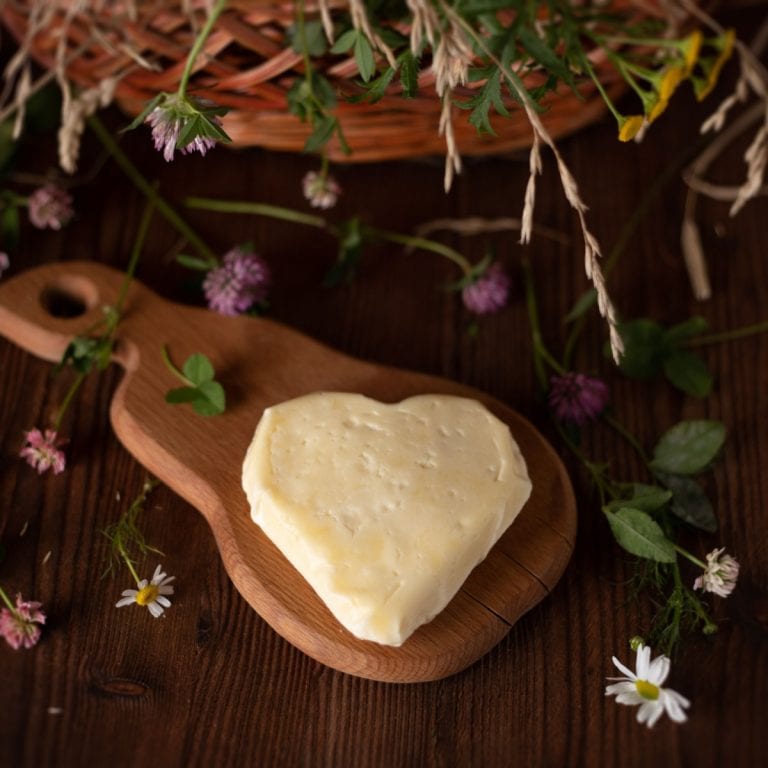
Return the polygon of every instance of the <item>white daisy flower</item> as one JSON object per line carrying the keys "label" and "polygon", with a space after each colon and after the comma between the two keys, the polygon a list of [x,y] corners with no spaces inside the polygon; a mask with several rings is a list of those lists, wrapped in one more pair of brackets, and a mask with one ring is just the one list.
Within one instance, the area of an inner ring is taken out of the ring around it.
{"label": "white daisy flower", "polygon": [[162,572],[162,566],[158,565],[150,582],[143,578],[137,585],[139,589],[127,589],[122,592],[123,597],[116,603],[116,607],[121,607],[135,603],[148,608],[153,617],[160,617],[166,608],[170,607],[171,601],[165,596],[174,594],[174,588],[168,584],[176,577],[167,577],[166,573]]}
{"label": "white daisy flower", "polygon": [[646,723],[649,728],[653,726],[665,711],[673,721],[680,723],[688,720],[683,708],[690,707],[690,702],[680,694],[662,686],[668,675],[670,668],[670,660],[664,654],[651,661],[651,648],[641,645],[637,648],[636,669],[635,673],[623,665],[616,657],[612,658],[613,664],[626,676],[607,679],[617,681],[606,687],[605,695],[615,695],[617,703],[640,706],[636,717],[639,723]]}
{"label": "white daisy flower", "polygon": [[694,590],[702,589],[722,597],[728,597],[736,586],[739,572],[739,564],[737,560],[724,552],[724,548],[718,548],[706,555],[707,563],[700,563],[705,571],[694,581]]}

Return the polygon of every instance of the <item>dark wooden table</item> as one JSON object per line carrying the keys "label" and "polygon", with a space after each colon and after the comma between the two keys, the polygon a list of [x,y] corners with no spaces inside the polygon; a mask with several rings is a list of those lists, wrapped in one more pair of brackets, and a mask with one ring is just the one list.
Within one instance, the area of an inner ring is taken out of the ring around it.
{"label": "dark wooden table", "polygon": [[[444,239],[477,261],[490,241],[514,280],[508,308],[482,321],[474,337],[457,294],[440,289],[456,272],[438,256],[383,245],[367,249],[354,282],[330,290],[320,285],[335,256],[333,241],[311,230],[244,215],[184,213],[217,252],[251,239],[274,270],[270,316],[352,355],[456,379],[487,391],[534,421],[560,452],[571,474],[579,503],[578,541],[572,560],[553,593],[519,621],[495,649],[464,672],[438,682],[408,685],[371,682],[327,669],[284,642],[241,598],[227,578],[209,530],[198,513],[163,486],[154,492],[140,523],[149,541],[164,551],[163,565],[176,579],[176,594],[165,618],[154,621],[146,611],[113,607],[130,578],[124,569],[116,579],[102,578],[109,552],[103,530],[123,512],[147,476],[111,432],[107,408],[121,373],[115,369],[89,377],[64,422],[70,464],[62,475],[39,477],[18,458],[23,431],[49,420],[70,380],[51,376],[51,367],[0,338],[0,535],[4,548],[0,584],[43,602],[49,619],[37,648],[15,652],[0,642],[0,763],[4,766],[454,766],[565,765],[754,766],[768,755],[768,472],[768,336],[758,336],[701,350],[717,381],[713,393],[703,401],[683,396],[661,380],[634,382],[620,375],[605,356],[606,326],[591,316],[576,355],[575,368],[598,373],[610,383],[613,413],[648,447],[679,418],[719,418],[728,426],[727,448],[708,485],[721,528],[716,535],[687,536],[685,543],[700,555],[722,544],[742,562],[742,576],[732,598],[714,601],[721,629],[714,637],[690,636],[674,660],[669,685],[692,699],[689,722],[679,727],[665,718],[651,732],[635,722],[635,711],[603,696],[613,653],[631,664],[629,638],[648,629],[654,606],[631,593],[632,559],[616,547],[588,479],[556,435],[537,392],[519,262],[527,254],[537,277],[544,338],[559,351],[567,334],[561,318],[586,286],[578,226],[564,199],[550,156],[539,186],[536,222],[561,232],[567,243],[538,236],[524,249],[514,235]],[[685,188],[676,172],[650,205],[610,278],[610,288],[623,318],[646,316],[668,325],[700,313],[714,330],[733,329],[768,317],[768,235],[765,198],[752,201],[736,219],[729,219],[726,204],[703,201],[698,210],[715,291],[704,304],[693,299],[678,244]],[[470,161],[449,195],[442,194],[440,161],[336,168],[345,193],[333,216],[361,215],[367,223],[407,233],[435,217],[519,217],[527,175],[526,157]],[[619,145],[610,120],[559,143],[591,208],[587,219],[607,252],[663,169],[686,158],[707,110],[683,94],[640,145]],[[315,163],[310,158],[216,148],[207,158],[188,157],[167,165],[152,151],[146,130],[124,137],[124,149],[177,207],[186,193],[255,200],[304,209],[299,180]],[[24,227],[10,275],[45,262],[87,258],[124,268],[143,207],[143,198],[109,159],[92,182],[73,186],[77,218],[59,234]],[[139,279],[169,299],[190,303],[202,301],[183,270],[172,262],[176,234],[156,216],[138,272]],[[622,478],[648,479],[631,447],[602,423],[584,431],[582,449]],[[41,136],[27,147],[25,168],[42,173],[55,162],[51,136]],[[713,166],[712,177],[728,183],[741,179],[743,143],[738,142]],[[98,141],[88,134],[80,167],[85,172],[103,159]],[[124,120],[112,112],[105,119],[114,128]]]}

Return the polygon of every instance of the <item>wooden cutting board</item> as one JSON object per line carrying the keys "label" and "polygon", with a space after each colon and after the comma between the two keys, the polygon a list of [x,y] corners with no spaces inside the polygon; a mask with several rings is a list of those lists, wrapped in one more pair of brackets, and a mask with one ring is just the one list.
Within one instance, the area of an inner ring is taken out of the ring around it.
{"label": "wooden cutting board", "polygon": [[[404,682],[435,680],[463,670],[497,644],[518,618],[544,598],[557,582],[569,560],[575,540],[576,510],[572,487],[557,454],[533,426],[513,410],[485,394],[449,380],[395,369],[348,357],[271,320],[248,317],[225,318],[207,310],[170,304],[135,281],[129,291],[113,357],[126,371],[111,403],[111,421],[121,443],[153,474],[199,510],[210,524],[225,566],[237,590],[280,635],[314,659],[344,672],[381,681]],[[416,394],[441,393],[476,398],[508,424],[526,459],[533,486],[532,496],[521,513],[441,614],[415,632],[399,649],[356,639],[338,623],[309,586],[254,523],[240,481],[242,460],[264,408],[313,391],[358,392],[384,402],[395,402]],[[103,317],[102,306],[115,304],[123,274],[92,262],[71,262],[40,267],[0,283],[0,332],[26,350],[52,362],[60,359],[69,341]],[[191,353],[202,352],[210,358],[228,396],[225,414],[208,418],[196,415],[188,405],[170,406],[163,400],[166,392],[179,384],[164,365],[161,354],[163,344],[179,367]]]}

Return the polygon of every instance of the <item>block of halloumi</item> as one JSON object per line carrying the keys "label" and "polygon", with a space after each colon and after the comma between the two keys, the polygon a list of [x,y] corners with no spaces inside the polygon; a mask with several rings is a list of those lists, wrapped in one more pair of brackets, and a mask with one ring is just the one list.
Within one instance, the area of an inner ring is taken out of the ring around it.
{"label": "block of halloumi", "polygon": [[342,625],[359,638],[395,647],[442,610],[520,511],[532,491],[525,462],[507,426],[475,400],[426,394],[388,405],[355,393],[314,393],[265,409],[244,461],[242,479],[253,519],[304,577]]}

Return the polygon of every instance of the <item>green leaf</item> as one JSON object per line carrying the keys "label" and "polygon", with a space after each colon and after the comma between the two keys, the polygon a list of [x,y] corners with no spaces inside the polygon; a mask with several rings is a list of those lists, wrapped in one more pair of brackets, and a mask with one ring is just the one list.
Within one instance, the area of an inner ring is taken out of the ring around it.
{"label": "green leaf", "polygon": [[201,353],[195,353],[188,358],[184,364],[183,369],[184,375],[195,385],[200,386],[213,380],[215,375],[214,367],[208,358]]}
{"label": "green leaf", "polygon": [[178,254],[176,257],[176,261],[181,265],[189,269],[206,272],[217,267],[218,263],[212,259],[205,259],[185,254]]}
{"label": "green leaf", "polygon": [[352,49],[355,44],[359,34],[356,29],[349,29],[340,36],[332,47],[330,52],[336,54],[344,53]]}
{"label": "green leaf", "polygon": [[222,414],[225,410],[225,393],[223,387],[217,381],[206,381],[199,386],[196,391],[198,396],[192,403],[195,412],[204,416],[212,416]]}
{"label": "green leaf", "polygon": [[705,397],[712,391],[713,379],[703,360],[697,355],[685,349],[674,349],[668,354],[663,363],[663,369],[666,377],[675,387],[694,397]]}
{"label": "green leaf", "polygon": [[636,556],[662,563],[673,563],[676,559],[676,554],[673,543],[667,539],[659,525],[645,512],[639,509],[624,507],[614,513],[607,509],[603,509],[617,543],[627,551]]}
{"label": "green leaf", "polygon": [[367,90],[358,95],[353,95],[348,97],[348,101],[355,103],[365,102],[373,104],[381,100],[384,96],[389,85],[394,77],[395,71],[392,67],[388,67],[380,76],[372,80],[367,86]]}
{"label": "green leaf", "polygon": [[339,248],[336,262],[326,275],[322,284],[327,287],[332,287],[343,282],[350,282],[355,274],[362,254],[363,238],[360,226],[360,220],[356,217],[342,224],[339,239]]}
{"label": "green leaf", "polygon": [[496,134],[490,123],[490,110],[492,106],[497,113],[503,116],[508,116],[508,112],[501,96],[501,71],[493,68],[488,75],[486,81],[476,94],[465,102],[457,102],[457,106],[464,109],[473,109],[468,120],[481,133]]}
{"label": "green leaf", "polygon": [[336,128],[337,122],[335,118],[328,115],[324,115],[318,119],[311,134],[308,138],[304,147],[304,152],[309,153],[319,152],[329,140],[333,134]]}
{"label": "green leaf", "polygon": [[134,120],[127,126],[121,129],[120,133],[126,132],[134,129],[141,125],[152,111],[164,101],[168,94],[161,92],[148,102],[144,108]]}
{"label": "green leaf", "polygon": [[20,220],[18,208],[15,204],[8,204],[2,211],[0,218],[0,241],[4,250],[11,251],[16,248],[18,241],[20,229]]}
{"label": "green leaf", "polygon": [[179,404],[193,402],[199,398],[199,395],[197,387],[181,387],[170,390],[166,393],[165,398],[166,402],[173,404]]}
{"label": "green leaf", "polygon": [[327,51],[327,43],[323,27],[320,20],[308,20],[303,23],[303,36],[301,32],[302,25],[297,24],[293,24],[287,29],[287,34],[292,50],[297,53],[303,53],[306,51],[310,56],[315,57],[321,56]]}
{"label": "green leaf", "polygon": [[565,318],[565,323],[570,323],[576,320],[583,315],[597,304],[597,292],[593,287],[581,294]]}
{"label": "green leaf", "polygon": [[629,507],[647,512],[652,512],[659,509],[669,502],[673,495],[671,491],[661,487],[635,483],[633,486],[633,493],[631,498],[627,499],[618,499],[610,502],[607,507],[610,511],[614,511]]}
{"label": "green leaf", "polygon": [[694,316],[685,321],[667,329],[664,335],[665,342],[671,346],[678,346],[682,343],[704,332],[708,329],[708,324],[706,320],[699,316]]}
{"label": "green leaf", "polygon": [[691,477],[658,472],[655,476],[672,492],[672,503],[669,510],[680,519],[699,529],[713,534],[719,528],[712,504],[701,486]]}
{"label": "green leaf", "polygon": [[714,459],[723,446],[726,434],[725,426],[720,422],[709,420],[692,420],[678,423],[664,434],[654,449],[653,459],[650,464],[652,470],[674,474],[690,475],[703,471]]}
{"label": "green leaf", "polygon": [[404,98],[410,99],[416,96],[418,89],[418,63],[416,58],[410,50],[406,50],[397,58],[400,64],[399,71],[399,77],[403,92],[402,94]]}
{"label": "green leaf", "polygon": [[571,73],[563,60],[530,28],[521,25],[517,35],[518,39],[530,56],[543,67],[544,71],[548,72],[557,77],[572,88],[575,88],[574,82]]}
{"label": "green leaf", "polygon": [[375,62],[372,48],[367,38],[363,34],[359,34],[355,42],[354,51],[354,56],[358,69],[363,80],[368,83],[375,71]]}
{"label": "green leaf", "polygon": [[618,331],[624,343],[624,352],[619,365],[622,372],[631,378],[642,379],[650,378],[658,374],[661,370],[665,351],[664,342],[664,333],[662,327],[653,321],[646,319],[638,319],[619,324]]}

